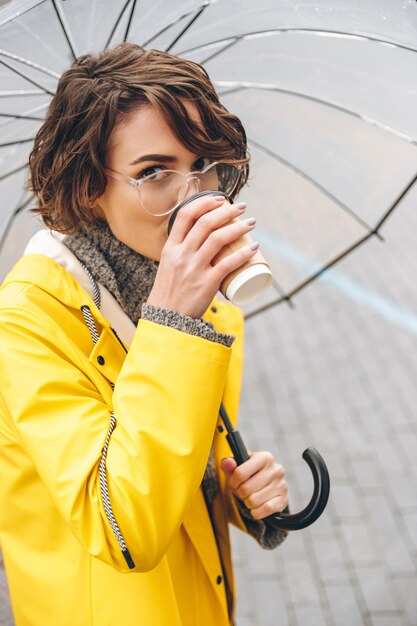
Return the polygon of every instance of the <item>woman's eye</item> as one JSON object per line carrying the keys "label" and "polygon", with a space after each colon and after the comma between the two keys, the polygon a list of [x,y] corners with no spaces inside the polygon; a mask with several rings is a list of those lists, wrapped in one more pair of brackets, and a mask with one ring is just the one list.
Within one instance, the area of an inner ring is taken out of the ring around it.
{"label": "woman's eye", "polygon": [[193,167],[194,171],[200,171],[206,168],[211,162],[210,158],[206,157],[201,157],[195,161]]}
{"label": "woman's eye", "polygon": [[153,175],[157,174],[165,170],[160,166],[155,165],[155,166],[148,167],[140,172],[136,178],[139,180],[147,177]]}

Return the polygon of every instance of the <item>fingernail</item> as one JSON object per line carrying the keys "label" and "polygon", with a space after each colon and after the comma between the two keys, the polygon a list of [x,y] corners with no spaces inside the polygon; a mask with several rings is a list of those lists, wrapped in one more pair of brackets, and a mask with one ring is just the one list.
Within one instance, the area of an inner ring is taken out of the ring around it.
{"label": "fingernail", "polygon": [[238,210],[243,211],[246,207],[247,206],[245,202],[239,202],[234,205],[234,208]]}
{"label": "fingernail", "polygon": [[248,225],[255,225],[256,223],[256,219],[252,217],[253,218],[248,218],[250,219],[245,220]]}
{"label": "fingernail", "polygon": [[250,249],[253,251],[259,250],[258,249],[260,245],[259,242],[255,241],[254,243],[250,245]]}
{"label": "fingernail", "polygon": [[214,196],[214,200],[218,202],[222,201],[224,202],[226,197],[218,195],[220,196]]}

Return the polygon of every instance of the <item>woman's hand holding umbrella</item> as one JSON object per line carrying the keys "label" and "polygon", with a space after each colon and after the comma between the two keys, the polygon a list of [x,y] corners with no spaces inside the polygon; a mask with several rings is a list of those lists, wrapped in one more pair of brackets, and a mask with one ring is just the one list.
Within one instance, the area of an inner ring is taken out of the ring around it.
{"label": "woman's hand holding umbrella", "polygon": [[276,462],[272,454],[266,451],[258,451],[251,454],[250,459],[238,466],[236,460],[230,457],[222,459],[220,466],[226,476],[226,485],[246,506],[255,520],[260,520],[272,514],[283,511],[288,505],[288,488],[285,478],[285,469]]}

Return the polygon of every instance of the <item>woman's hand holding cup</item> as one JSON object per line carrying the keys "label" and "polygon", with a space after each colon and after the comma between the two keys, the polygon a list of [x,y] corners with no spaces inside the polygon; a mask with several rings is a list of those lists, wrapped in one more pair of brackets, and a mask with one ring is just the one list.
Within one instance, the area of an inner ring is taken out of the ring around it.
{"label": "woman's hand holding cup", "polygon": [[254,219],[244,220],[237,219],[244,213],[246,207],[245,203],[229,204],[223,196],[213,196],[209,195],[197,199],[185,205],[178,213],[167,241],[162,251],[160,262],[153,288],[148,299],[148,303],[182,313],[194,318],[202,317],[227,275],[243,265],[255,255],[260,246],[256,241],[239,248],[213,264],[216,258],[225,247],[237,241],[254,228],[256,223]]}

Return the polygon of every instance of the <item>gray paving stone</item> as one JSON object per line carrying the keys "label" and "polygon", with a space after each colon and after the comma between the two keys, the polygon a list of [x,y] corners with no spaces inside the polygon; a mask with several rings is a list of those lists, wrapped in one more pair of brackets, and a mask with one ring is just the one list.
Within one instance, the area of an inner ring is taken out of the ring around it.
{"label": "gray paving stone", "polygon": [[381,467],[393,477],[395,477],[401,481],[404,476],[404,455],[394,446],[392,441],[379,442],[375,449],[375,451],[378,456]]}
{"label": "gray paving stone", "polygon": [[381,614],[375,613],[371,614],[371,622],[372,626],[404,626],[405,622],[405,616],[402,614],[397,614],[393,612],[391,613]]}
{"label": "gray paving stone", "polygon": [[258,577],[263,578],[277,575],[276,565],[271,551],[261,549],[254,539],[248,536],[247,547],[247,563],[250,565],[251,577],[255,578]]}
{"label": "gray paving stone", "polygon": [[361,626],[366,623],[364,615],[359,606],[354,590],[351,585],[326,585],[326,593],[328,598],[332,616],[335,626]]}
{"label": "gray paving stone", "polygon": [[381,480],[381,469],[379,466],[379,461],[373,454],[369,453],[361,456],[356,455],[351,459],[357,483],[362,492],[374,492],[380,490]]}
{"label": "gray paving stone", "polygon": [[288,558],[296,558],[305,559],[307,551],[305,538],[302,533],[290,532],[286,539],[280,547],[270,553],[276,564],[278,571],[282,566],[283,562]]}
{"label": "gray paving stone", "polygon": [[14,622],[13,620],[11,607],[8,592],[7,583],[2,563],[1,561],[0,566],[0,626],[13,626]]}
{"label": "gray paving stone", "polygon": [[295,608],[296,622],[298,626],[333,626],[333,621],[331,617],[326,615],[319,607],[312,607],[296,606]]}
{"label": "gray paving stone", "polygon": [[381,486],[381,490],[377,495],[373,494],[368,494],[362,498],[367,511],[367,516],[371,522],[372,527],[374,531],[378,536],[383,545],[388,541],[399,535],[401,531],[401,522],[403,518],[400,511],[396,507],[390,495],[383,491]]}
{"label": "gray paving stone", "polygon": [[417,626],[417,574],[412,575],[400,576],[393,577],[393,587],[398,598],[401,608],[404,612],[408,620],[407,624],[410,626]]}
{"label": "gray paving stone", "polygon": [[276,581],[270,580],[259,581],[255,580],[253,583],[256,601],[256,619],[260,625],[265,626],[290,626],[285,600],[280,587]]}
{"label": "gray paving stone", "polygon": [[316,555],[316,559],[320,573],[321,580],[325,585],[328,583],[332,584],[336,582],[347,584],[349,583],[349,573],[347,568],[347,564],[341,549],[337,537],[330,535],[316,538],[313,545]]}
{"label": "gray paving stone", "polygon": [[348,524],[346,523],[341,526],[341,531],[344,536],[351,560],[357,565],[371,565],[381,567],[383,563],[381,546],[377,542],[371,527],[365,523],[359,521],[357,522]]}
{"label": "gray paving stone", "polygon": [[407,525],[406,521],[408,516],[400,516],[395,514],[391,508],[389,502],[379,496],[367,496],[366,500],[369,506],[370,515],[372,519],[371,527],[373,532],[378,539],[381,547],[381,554],[386,563],[386,569],[393,573],[415,573],[417,566],[417,553],[415,545],[411,540],[410,535],[407,531]]}
{"label": "gray paving stone", "polygon": [[297,559],[285,560],[285,569],[290,591],[291,601],[295,607],[301,606],[320,607],[319,581],[316,580],[312,571],[311,563],[305,559]]}
{"label": "gray paving stone", "polygon": [[393,535],[385,544],[383,551],[385,560],[388,565],[390,571],[394,574],[411,574],[416,573],[417,563],[415,551],[410,553],[403,539],[403,534]]}
{"label": "gray paving stone", "polygon": [[389,484],[392,490],[393,495],[398,506],[404,513],[417,511],[417,491],[413,482],[408,474],[400,477],[396,476],[388,479]]}
{"label": "gray paving stone", "polygon": [[408,536],[413,544],[413,547],[417,549],[417,512],[408,513],[404,514],[403,519],[405,525],[408,531]]}
{"label": "gray paving stone", "polygon": [[239,615],[237,612],[236,617],[236,626],[257,626],[258,623],[255,618],[254,615],[249,616],[245,616]]}
{"label": "gray paving stone", "polygon": [[369,612],[382,611],[392,611],[394,612],[400,608],[397,604],[392,591],[392,587],[390,578],[385,571],[377,567],[355,567],[356,572],[364,599]]}
{"label": "gray paving stone", "polygon": [[358,493],[358,489],[351,485],[334,485],[332,492],[333,492],[333,501],[334,501],[338,517],[342,520],[359,521],[364,518],[364,510]]}

